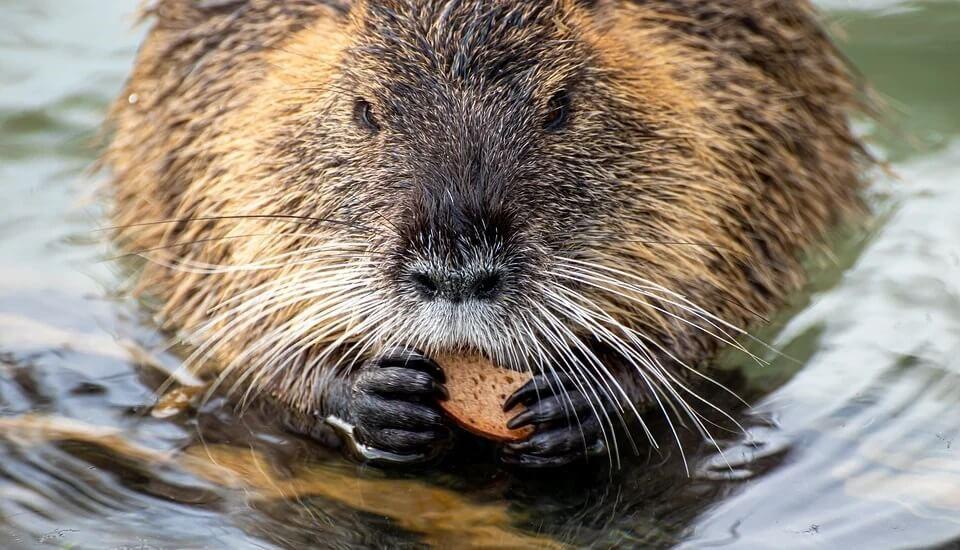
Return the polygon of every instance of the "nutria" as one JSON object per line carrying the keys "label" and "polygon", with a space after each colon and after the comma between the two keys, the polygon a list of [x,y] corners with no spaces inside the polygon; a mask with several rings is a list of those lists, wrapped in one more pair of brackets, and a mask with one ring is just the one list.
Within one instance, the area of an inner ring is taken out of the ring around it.
{"label": "nutria", "polygon": [[709,391],[693,389],[703,363],[803,283],[800,255],[833,225],[858,208],[864,154],[846,116],[860,106],[857,81],[820,26],[808,0],[160,0],[147,10],[154,23],[126,89],[111,112],[112,140],[104,159],[114,175],[115,217],[123,247],[148,256],[136,289],[158,301],[159,319],[197,346],[186,364],[198,369],[213,364],[233,396],[276,400],[301,421],[297,428],[320,437],[333,424],[368,458],[399,462],[421,461],[444,450],[451,434],[434,401],[444,397],[443,375],[430,356],[457,350],[479,352],[501,364],[537,375],[505,403],[529,406],[511,426],[535,425],[533,436],[502,449],[506,463],[548,467],[621,451],[623,427],[655,439],[642,420],[647,409],[706,430],[696,410],[709,405]]}

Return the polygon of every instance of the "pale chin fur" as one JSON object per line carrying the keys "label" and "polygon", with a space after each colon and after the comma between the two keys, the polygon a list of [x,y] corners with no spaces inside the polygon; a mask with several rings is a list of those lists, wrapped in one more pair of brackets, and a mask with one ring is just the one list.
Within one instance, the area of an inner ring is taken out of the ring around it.
{"label": "pale chin fur", "polygon": [[405,321],[399,321],[397,331],[384,339],[382,343],[386,345],[408,345],[429,353],[438,353],[458,351],[477,352],[487,356],[505,366],[515,367],[510,359],[511,353],[506,350],[513,348],[521,349],[522,343],[518,341],[515,335],[509,334],[502,319],[503,306],[468,300],[457,304],[443,301],[436,301],[415,305]]}

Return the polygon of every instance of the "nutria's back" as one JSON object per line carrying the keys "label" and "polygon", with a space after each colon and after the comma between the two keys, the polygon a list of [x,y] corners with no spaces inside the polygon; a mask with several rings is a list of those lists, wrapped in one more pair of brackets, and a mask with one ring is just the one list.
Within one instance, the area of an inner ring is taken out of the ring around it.
{"label": "nutria's back", "polygon": [[303,412],[325,411],[347,398],[327,389],[377,349],[399,345],[417,347],[429,354],[460,348],[477,349],[512,367],[565,371],[590,389],[590,401],[632,405],[668,401],[687,409],[679,388],[694,366],[736,335],[736,330],[776,307],[803,279],[798,256],[841,217],[857,209],[862,150],[846,119],[857,106],[857,87],[806,0],[580,0],[371,0],[367,1],[247,0],[208,2],[161,0],[129,86],[112,113],[117,133],[105,158],[116,176],[116,216],[126,247],[150,251],[139,288],[161,300],[161,317],[200,345],[194,359],[213,358],[246,394],[268,393]]}

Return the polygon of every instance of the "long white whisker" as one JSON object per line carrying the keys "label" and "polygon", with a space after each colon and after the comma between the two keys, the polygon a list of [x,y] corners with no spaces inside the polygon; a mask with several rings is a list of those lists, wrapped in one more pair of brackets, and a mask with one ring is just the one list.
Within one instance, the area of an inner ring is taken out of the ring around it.
{"label": "long white whisker", "polygon": [[[725,344],[735,348],[746,354],[760,365],[767,365],[768,362],[752,353],[708,318],[709,316],[696,309],[626,283],[605,277],[599,277],[594,274],[572,271],[567,271],[562,269],[557,271],[557,276],[602,289],[610,293],[652,309],[715,338]],[[656,305],[649,301],[639,301],[636,296],[626,293],[630,291],[679,308],[694,315],[718,330],[720,334],[715,333],[675,313]],[[625,290],[617,290],[609,286],[611,285]]]}

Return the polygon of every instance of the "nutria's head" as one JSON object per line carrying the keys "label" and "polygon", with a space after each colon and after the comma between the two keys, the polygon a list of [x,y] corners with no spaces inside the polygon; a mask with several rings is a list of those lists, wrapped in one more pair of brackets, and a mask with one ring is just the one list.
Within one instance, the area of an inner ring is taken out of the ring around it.
{"label": "nutria's head", "polygon": [[[694,112],[670,112],[688,100],[671,79],[670,68],[642,65],[672,51],[651,41],[644,56],[636,50],[642,31],[614,28],[608,3],[549,0],[530,2],[495,1],[383,0],[359,4],[323,31],[305,31],[274,58],[274,76],[296,91],[296,103],[278,89],[269,100],[287,105],[274,140],[260,156],[281,169],[268,173],[276,213],[289,213],[292,202],[302,215],[334,221],[318,228],[359,247],[357,262],[340,264],[338,278],[363,291],[338,320],[360,310],[380,320],[365,335],[372,341],[406,343],[428,350],[475,347],[511,364],[555,355],[574,338],[593,333],[592,324],[619,321],[635,324],[627,315],[644,309],[635,290],[622,285],[603,296],[591,296],[619,277],[606,268],[644,271],[632,252],[644,241],[684,241],[705,208],[694,207],[676,222],[676,236],[659,226],[686,194],[696,191],[703,202],[718,194],[702,181],[688,181],[704,173],[686,159],[692,148],[671,142],[674,135],[689,130]],[[325,32],[336,32],[343,40],[333,52],[325,45]],[[571,320],[572,306],[589,309],[577,323]],[[663,182],[673,172],[684,176]],[[592,285],[580,280],[593,275]]]}
{"label": "nutria's head", "polygon": [[464,345],[499,353],[516,346],[522,318],[547,301],[542,284],[556,257],[590,246],[616,210],[622,190],[613,171],[617,159],[633,153],[622,141],[624,136],[649,137],[642,120],[609,89],[594,47],[582,38],[593,26],[589,9],[573,2],[403,2],[370,2],[353,16],[350,45],[343,50],[329,95],[323,97],[313,132],[294,146],[304,155],[323,157],[338,168],[321,184],[339,200],[329,214],[363,223],[380,258],[369,282],[398,323],[408,323],[407,337],[425,348]]}
{"label": "nutria's head", "polygon": [[[685,30],[686,20],[633,2],[572,0],[371,0],[297,4],[297,18],[264,6],[232,40],[205,40],[191,49],[174,24],[158,28],[146,46],[118,120],[127,135],[157,142],[155,147],[114,143],[113,166],[130,185],[121,192],[121,222],[189,218],[177,226],[138,226],[133,238],[145,248],[182,243],[171,262],[149,266],[141,285],[168,298],[165,313],[175,324],[195,330],[201,354],[217,352],[250,389],[268,387],[307,408],[322,378],[388,344],[407,344],[431,352],[460,347],[477,349],[514,368],[555,368],[577,373],[611,401],[620,397],[610,369],[636,369],[641,383],[658,392],[677,382],[663,362],[686,362],[731,337],[730,327],[771,304],[796,282],[795,249],[826,227],[836,204],[852,204],[850,185],[832,184],[851,175],[850,139],[842,113],[849,89],[819,90],[802,109],[760,94],[792,96],[812,78],[847,79],[832,57],[815,71],[790,64],[763,70]],[[142,131],[130,108],[149,114],[152,127]],[[229,20],[227,15],[207,23],[213,36]],[[198,16],[186,9],[166,22]],[[816,107],[836,116],[806,116]],[[286,25],[267,40],[263,29]]]}

